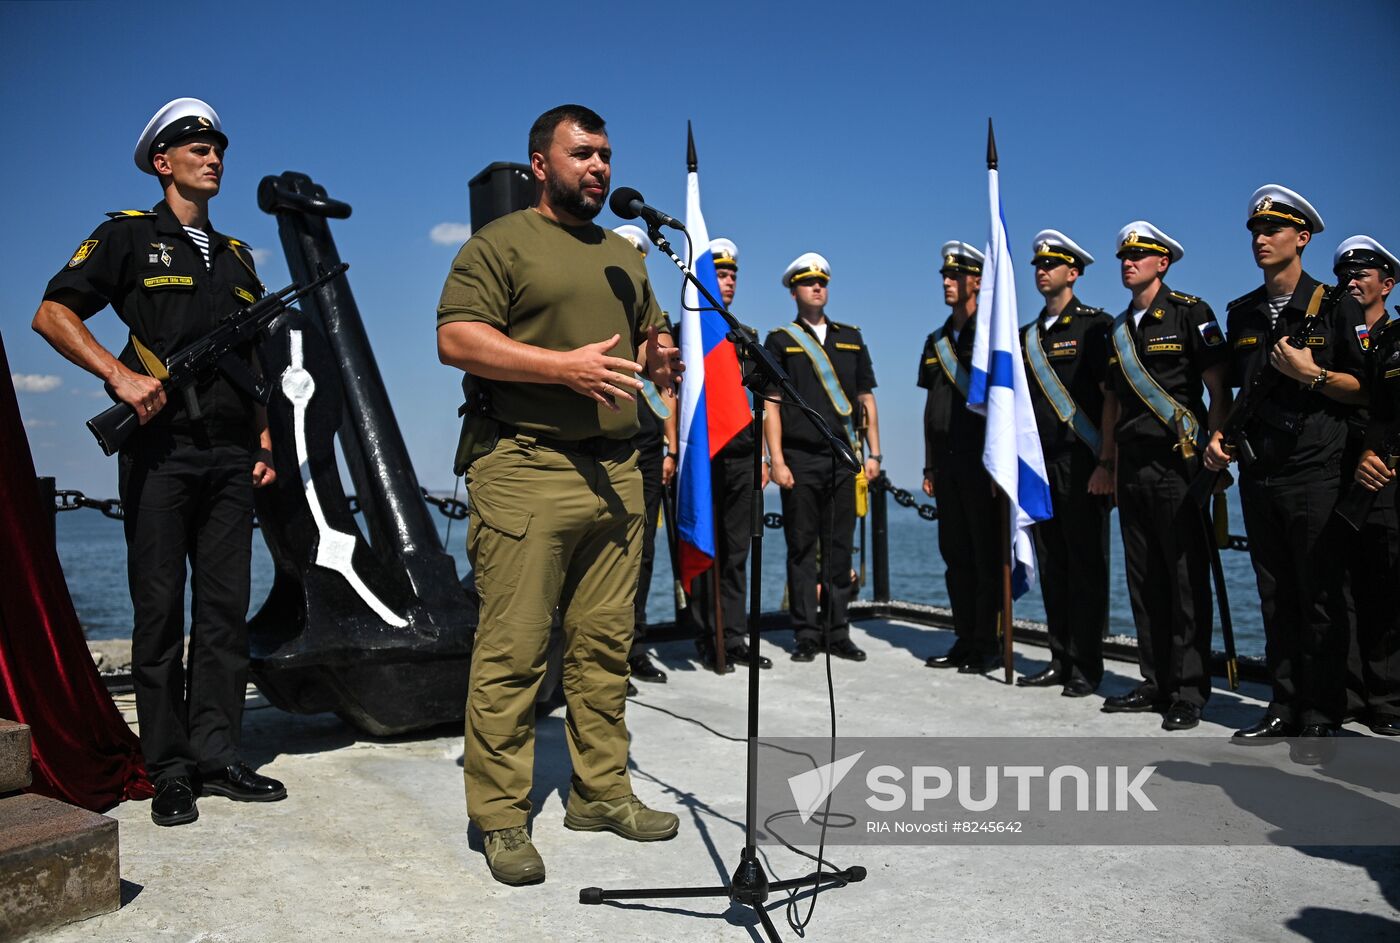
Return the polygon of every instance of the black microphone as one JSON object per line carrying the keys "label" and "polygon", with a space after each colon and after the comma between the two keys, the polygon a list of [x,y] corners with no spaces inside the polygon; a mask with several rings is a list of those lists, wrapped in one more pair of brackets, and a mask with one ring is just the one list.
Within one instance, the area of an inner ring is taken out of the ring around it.
{"label": "black microphone", "polygon": [[685,226],[679,221],[665,213],[645,203],[643,196],[635,189],[623,187],[614,191],[609,201],[609,207],[616,216],[622,219],[631,219],[642,218],[652,227],[668,227],[685,232]]}

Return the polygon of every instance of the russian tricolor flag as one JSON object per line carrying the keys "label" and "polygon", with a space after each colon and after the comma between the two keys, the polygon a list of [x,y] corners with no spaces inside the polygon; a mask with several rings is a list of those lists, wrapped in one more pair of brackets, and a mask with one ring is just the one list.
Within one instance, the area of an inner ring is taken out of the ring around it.
{"label": "russian tricolor flag", "polygon": [[[711,458],[752,420],[736,350],[727,337],[728,325],[688,280],[684,286],[681,320],[681,349],[686,368],[680,396],[679,433],[680,442],[677,492],[678,553],[681,585],[689,592],[694,577],[713,566],[716,547]],[[686,225],[690,236],[688,266],[715,299],[720,295],[707,229],[701,211],[697,170],[690,170],[687,183]]]}

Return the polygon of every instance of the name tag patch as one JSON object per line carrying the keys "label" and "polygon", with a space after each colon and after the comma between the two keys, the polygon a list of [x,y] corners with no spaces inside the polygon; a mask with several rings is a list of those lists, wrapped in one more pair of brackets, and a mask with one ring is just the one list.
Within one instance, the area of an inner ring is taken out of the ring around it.
{"label": "name tag patch", "polygon": [[1321,336],[1314,336],[1307,338],[1307,347],[1325,347],[1327,343],[1326,338]]}
{"label": "name tag patch", "polygon": [[166,288],[176,288],[193,287],[194,283],[193,277],[187,276],[166,275],[145,278],[142,283],[147,289]]}
{"label": "name tag patch", "polygon": [[257,300],[252,293],[239,286],[233,286],[233,294],[247,304],[252,304]]}
{"label": "name tag patch", "polygon": [[1240,349],[1254,347],[1258,345],[1260,338],[1258,335],[1249,335],[1237,339],[1234,343],[1235,349]]}
{"label": "name tag patch", "polygon": [[859,351],[862,349],[862,345],[838,342],[834,345],[838,350]]}
{"label": "name tag patch", "polygon": [[1055,359],[1068,359],[1076,357],[1078,352],[1074,346],[1070,346],[1065,348],[1053,349],[1047,352],[1047,358],[1052,360]]}
{"label": "name tag patch", "polygon": [[1149,343],[1146,347],[1145,352],[1149,354],[1166,353],[1181,353],[1184,349],[1184,345],[1180,343]]}
{"label": "name tag patch", "polygon": [[789,354],[802,353],[802,348],[797,346],[789,346],[784,348],[785,353]]}
{"label": "name tag patch", "polygon": [[1400,376],[1400,367],[1385,370],[1384,379],[1389,380]]}

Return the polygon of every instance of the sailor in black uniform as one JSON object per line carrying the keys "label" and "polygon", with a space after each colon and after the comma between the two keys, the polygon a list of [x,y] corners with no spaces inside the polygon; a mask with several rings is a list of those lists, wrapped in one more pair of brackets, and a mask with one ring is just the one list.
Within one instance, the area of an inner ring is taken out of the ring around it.
{"label": "sailor in black uniform", "polygon": [[1102,640],[1107,631],[1109,530],[1115,449],[1116,395],[1106,393],[1113,318],[1103,310],[1085,305],[1075,296],[1075,285],[1094,257],[1063,233],[1049,228],[1037,234],[1032,244],[1037,287],[1046,303],[1036,320],[1022,331],[1026,370],[1052,496],[1053,517],[1033,527],[1051,651],[1050,664],[1040,672],[1017,679],[1017,685],[1036,687],[1061,685],[1064,696],[1081,697],[1094,692],[1103,676]]}

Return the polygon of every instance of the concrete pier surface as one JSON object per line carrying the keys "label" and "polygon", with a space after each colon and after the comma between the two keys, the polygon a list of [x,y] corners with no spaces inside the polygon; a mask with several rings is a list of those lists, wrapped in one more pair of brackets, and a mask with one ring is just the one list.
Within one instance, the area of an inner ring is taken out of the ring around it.
{"label": "concrete pier surface", "polygon": [[[722,884],[731,875],[743,844],[746,674],[719,676],[698,669],[690,643],[677,641],[654,647],[670,682],[643,686],[628,707],[635,791],[651,806],[681,814],[681,833],[668,843],[634,844],[611,834],[569,832],[561,824],[570,781],[561,710],[539,720],[532,831],[549,873],[542,885],[512,889],[494,882],[485,866],[479,834],[468,830],[463,793],[461,732],[453,728],[388,740],[366,738],[332,716],[292,717],[251,696],[244,731],[245,759],[287,783],[289,799],[268,806],[202,798],[197,823],[171,829],[152,825],[148,803],[124,803],[109,814],[120,821],[123,905],[119,911],[43,935],[42,940],[219,943],[283,941],[647,941],[764,939],[751,911],[718,898],[580,906],[579,888]],[[812,941],[1223,940],[1392,941],[1400,939],[1400,851],[1394,848],[976,846],[828,847],[830,862],[867,868],[865,882],[819,895],[805,937]],[[922,660],[952,643],[949,631],[896,621],[867,620],[852,629],[869,661],[832,663],[839,735],[845,736],[1223,736],[1260,716],[1264,689],[1248,683],[1236,694],[1217,686],[1200,728],[1183,734],[1162,732],[1158,714],[1104,715],[1101,697],[1066,699],[1057,690],[1009,689],[999,679],[926,669]],[[824,736],[829,728],[825,664],[790,662],[791,635],[766,633],[762,647],[776,665],[763,673],[761,736]],[[770,879],[803,874],[808,862],[786,849],[762,848]],[[1136,665],[1111,662],[1100,696],[1128,691],[1137,681]],[[1044,649],[1017,645],[1017,673],[1033,671],[1048,657]],[[799,938],[786,924],[783,894],[768,902],[783,939]],[[129,695],[118,702],[134,721]]]}

